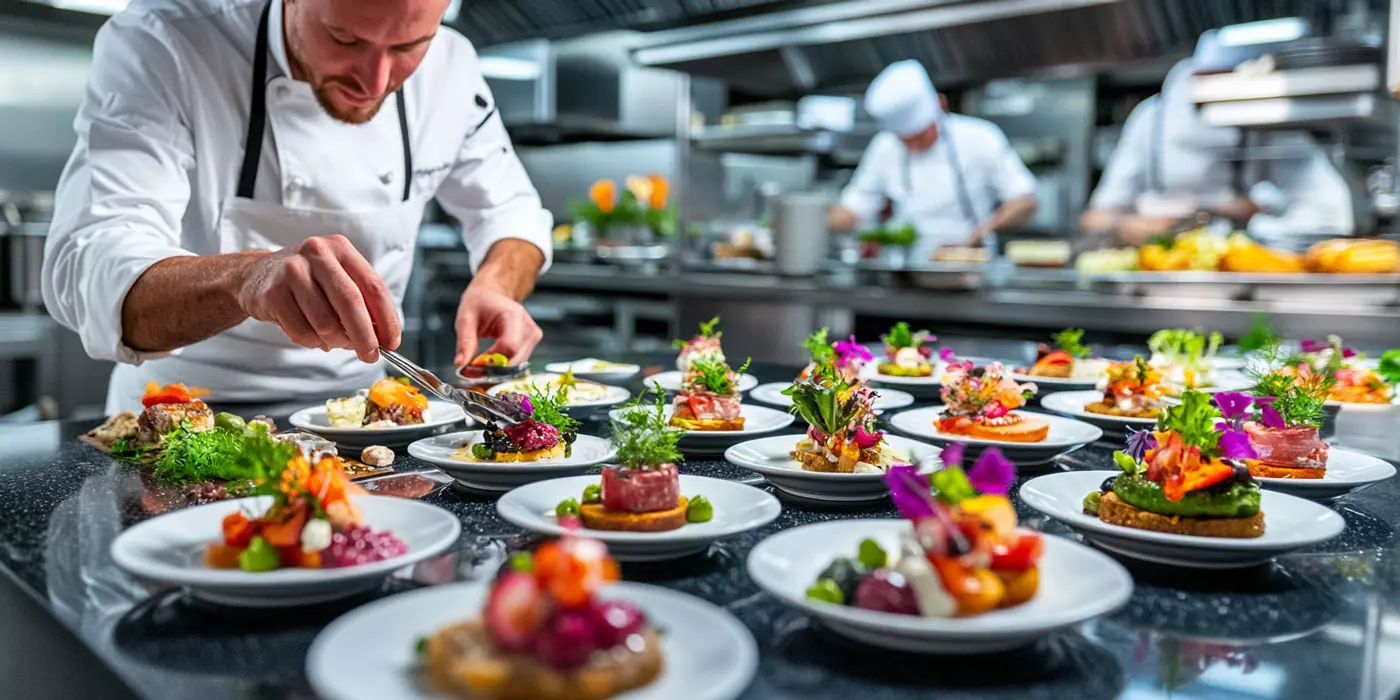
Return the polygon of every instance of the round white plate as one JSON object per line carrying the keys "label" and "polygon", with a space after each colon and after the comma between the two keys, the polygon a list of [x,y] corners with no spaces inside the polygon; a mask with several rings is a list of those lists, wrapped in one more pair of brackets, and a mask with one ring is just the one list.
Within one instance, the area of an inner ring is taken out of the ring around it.
{"label": "round white plate", "polygon": [[[675,393],[680,390],[684,374],[679,371],[673,370],[656,374],[645,378],[642,383],[647,387],[669,393]],[[746,373],[741,375],[738,384],[738,391],[746,392],[751,390],[759,384],[758,379],[752,375]]]}
{"label": "round white plate", "polygon": [[528,483],[565,476],[571,476],[584,473],[592,466],[613,459],[616,451],[608,440],[586,435],[578,435],[569,457],[521,463],[470,461],[453,457],[453,453],[465,445],[469,446],[482,440],[483,431],[468,431],[432,437],[411,444],[407,449],[411,456],[433,464],[465,486],[476,490],[502,492]]}
{"label": "round white plate", "polygon": [[[792,398],[781,393],[792,385],[790,383],[776,382],[761,385],[752,390],[748,397],[752,399],[770,405],[786,408],[792,406]],[[915,402],[914,396],[906,392],[892,389],[875,389],[876,396],[872,404],[875,411],[880,412],[908,407]]]}
{"label": "round white plate", "polygon": [[1041,407],[1049,411],[1099,427],[1110,441],[1120,443],[1124,441],[1127,429],[1139,430],[1148,429],[1158,423],[1156,418],[1140,418],[1117,416],[1088,412],[1084,406],[1102,400],[1103,393],[1095,390],[1084,391],[1061,392],[1048,395],[1041,399]]}
{"label": "round white plate", "polygon": [[400,447],[417,440],[439,434],[464,424],[473,424],[461,407],[446,401],[430,400],[428,410],[429,419],[422,424],[397,426],[390,428],[339,428],[330,426],[324,403],[294,412],[288,419],[290,424],[297,428],[323,437],[345,447],[360,448],[375,445],[390,447]]}
{"label": "round white plate", "polygon": [[816,618],[835,631],[865,644],[904,651],[955,654],[975,654],[1012,648],[1111,612],[1130,598],[1134,585],[1126,569],[1109,557],[1064,538],[1044,535],[1045,550],[1040,563],[1040,585],[1034,598],[1020,605],[966,618],[929,618],[885,613],[809,600],[804,594],[824,568],[837,556],[854,556],[862,539],[873,538],[888,551],[897,551],[899,534],[910,527],[908,520],[845,520],[808,525],[783,531],[760,542],[748,556],[747,570],[757,585],[787,605]]}
{"label": "round white plate", "polygon": [[1027,368],[1017,368],[1013,371],[1012,378],[1019,383],[1032,383],[1045,390],[1038,392],[1038,396],[1044,397],[1055,392],[1067,391],[1077,389],[1091,389],[1095,387],[1100,379],[1096,378],[1074,378],[1040,377],[1024,374]]}
{"label": "round white plate", "polygon": [[[888,491],[880,473],[846,474],[803,471],[799,462],[790,458],[791,449],[805,436],[799,435],[781,435],[743,442],[728,449],[725,453],[725,459],[732,464],[761,474],[776,488],[786,493],[809,500],[833,502],[862,502],[887,498]],[[939,448],[906,438],[887,434],[885,438],[887,445],[895,452],[905,457],[908,462],[930,470],[941,464],[938,459]]]}
{"label": "round white plate", "polygon": [[[615,558],[631,561],[651,561],[677,558],[705,551],[715,540],[763,527],[772,521],[781,513],[781,505],[775,497],[763,490],[732,481],[680,474],[680,494],[687,497],[704,496],[713,504],[714,517],[705,523],[689,523],[676,530],[661,532],[627,532],[584,529],[586,536],[605,542]],[[569,498],[580,499],[586,485],[601,483],[601,477],[589,475],[555,479],[523,486],[507,493],[497,502],[497,510],[503,519],[529,531],[551,536],[565,535],[566,530],[558,524],[554,511],[559,503]]]}
{"label": "round white plate", "polygon": [[1385,413],[1397,410],[1397,405],[1393,403],[1384,404],[1370,403],[1344,402],[1333,400],[1328,400],[1325,405],[1329,407],[1334,407],[1339,409],[1344,412],[1353,413]]}
{"label": "round white plate", "polygon": [[[433,691],[417,669],[416,642],[451,623],[479,616],[491,584],[483,580],[446,585],[395,595],[359,608],[335,620],[318,635],[307,656],[307,676],[317,696],[330,700],[442,700],[445,696]],[[664,669],[659,677],[647,686],[618,697],[628,700],[668,700],[681,697],[696,700],[733,700],[748,687],[758,664],[757,646],[749,630],[727,612],[696,597],[654,586],[631,583],[614,583],[599,590],[599,598],[628,600],[642,609],[651,623],[663,632]]]}
{"label": "round white plate", "polygon": [[[1196,388],[1196,391],[1208,394],[1212,394],[1229,391],[1238,392],[1247,391],[1253,388],[1255,382],[1246,375],[1240,372],[1230,371],[1224,371],[1213,373],[1211,386]],[[1179,396],[1173,396],[1169,394],[1163,399],[1168,402],[1179,401]],[[1180,392],[1185,389],[1178,385],[1166,384],[1170,389]]]}
{"label": "round white plate", "polygon": [[1257,538],[1221,538],[1180,535],[1143,530],[1107,523],[1082,511],[1083,497],[1099,488],[1106,478],[1121,473],[1114,471],[1074,471],[1050,474],[1027,481],[1020,489],[1021,498],[1027,505],[1079,531],[1089,540],[1105,548],[1130,557],[1168,564],[1199,568],[1237,568],[1266,562],[1274,556],[1321,543],[1339,535],[1346,525],[1342,517],[1329,508],[1310,501],[1270,490],[1262,491],[1261,505],[1265,521],[1265,534]]}
{"label": "round white plate", "polygon": [[[629,391],[620,387],[598,384],[589,382],[602,389],[601,395],[587,400],[575,396],[566,404],[570,408],[597,408],[610,407],[626,402],[631,396]],[[527,387],[527,383],[547,391],[560,376],[556,374],[539,374],[497,385],[488,390],[487,394],[491,396],[497,396],[504,392],[521,392]]]}
{"label": "round white plate", "polygon": [[861,374],[866,380],[882,384],[924,388],[936,388],[941,386],[941,377],[947,368],[944,362],[934,362],[934,371],[930,376],[922,377],[914,377],[883,374],[879,370],[879,365],[882,358],[878,356],[876,359],[863,365]]}
{"label": "round white plate", "polygon": [[1047,463],[1055,457],[1078,449],[1103,437],[1102,429],[1084,422],[1055,415],[1023,411],[1015,412],[1042,419],[1049,423],[1050,427],[1046,440],[1036,443],[1022,443],[1003,441],[981,440],[943,433],[936,428],[935,421],[944,413],[945,407],[939,406],[911,410],[894,415],[889,421],[892,428],[911,437],[930,440],[938,444],[954,442],[981,448],[992,446],[998,447],[1007,458],[1022,466],[1031,466]]}
{"label": "round white plate", "polygon": [[1397,471],[1394,466],[1382,459],[1363,453],[1336,447],[1330,447],[1326,471],[1322,479],[1294,479],[1255,477],[1262,487],[1304,498],[1315,499],[1325,499],[1343,495],[1352,491],[1393,477]]}
{"label": "round white plate", "polygon": [[282,607],[304,605],[350,596],[376,587],[393,572],[443,552],[457,541],[462,526],[456,516],[441,508],[413,500],[394,497],[365,495],[353,498],[364,511],[364,523],[375,530],[387,530],[408,545],[408,552],[400,557],[365,565],[333,569],[284,569],[257,573],[209,568],[202,562],[206,545],[222,541],[222,518],[240,510],[262,514],[271,504],[270,496],[230,500],[178,510],[134,525],[120,534],[111,545],[111,555],[118,566],[132,574],[147,579],[181,585],[200,598],[227,605],[251,607]]}
{"label": "round white plate", "polygon": [[[785,428],[794,422],[795,416],[790,413],[752,404],[741,404],[741,414],[746,421],[742,430],[710,431],[685,431],[679,442],[682,453],[719,454],[729,447],[749,438],[774,432]],[[613,422],[618,422],[626,409],[616,409],[608,413]],[[669,403],[665,408],[665,415],[668,421],[675,410]]]}
{"label": "round white plate", "polygon": [[594,358],[585,358],[568,362],[558,362],[550,363],[545,366],[546,371],[558,374],[562,374],[572,370],[575,376],[600,380],[620,381],[631,377],[640,371],[640,365],[625,363],[609,363],[598,365],[604,361]]}

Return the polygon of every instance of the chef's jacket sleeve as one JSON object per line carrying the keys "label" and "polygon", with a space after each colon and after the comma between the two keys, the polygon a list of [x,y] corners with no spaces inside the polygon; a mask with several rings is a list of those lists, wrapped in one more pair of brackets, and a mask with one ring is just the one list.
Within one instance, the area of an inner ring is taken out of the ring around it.
{"label": "chef's jacket sleeve", "polygon": [[475,132],[468,135],[462,144],[452,171],[439,187],[436,196],[442,207],[462,223],[464,241],[468,248],[471,270],[475,273],[494,244],[504,239],[518,239],[536,245],[544,256],[543,270],[548,268],[552,259],[552,214],[542,206],[540,198],[513,148],[498,112],[494,112]]}
{"label": "chef's jacket sleeve", "polygon": [[1036,180],[1030,171],[1010,144],[1004,133],[997,127],[992,124],[989,135],[992,140],[988,145],[994,163],[991,175],[987,182],[993,201],[1004,203],[1022,197],[1035,194]]}
{"label": "chef's jacket sleeve", "polygon": [[[1309,135],[1298,132],[1282,132],[1272,135],[1269,146],[1283,150],[1297,150],[1303,152],[1301,157],[1275,160],[1266,163],[1267,182],[1278,188],[1275,197],[1259,196],[1257,184],[1251,193],[1253,198],[1264,209],[1249,220],[1248,230],[1256,235],[1275,236],[1295,234],[1352,235],[1355,224],[1355,215],[1351,192],[1345,180]],[[1276,199],[1279,206],[1271,206],[1271,199]]]}
{"label": "chef's jacket sleeve", "polygon": [[1090,199],[1089,208],[1095,210],[1117,210],[1134,208],[1139,197],[1147,191],[1150,152],[1155,147],[1151,132],[1156,110],[1160,108],[1160,98],[1155,96],[1138,105],[1130,114],[1123,128],[1118,142]]}
{"label": "chef's jacket sleeve", "polygon": [[888,181],[892,174],[904,167],[907,156],[897,138],[888,132],[881,132],[874,137],[861,158],[855,173],[840,197],[840,206],[852,212],[866,225],[872,224],[883,208],[888,195]]}
{"label": "chef's jacket sleeve", "polygon": [[122,309],[127,292],[152,264],[168,257],[193,254],[181,247],[181,219],[190,198],[189,170],[194,166],[191,131],[182,115],[180,95],[188,86],[171,49],[161,38],[162,32],[149,15],[128,12],[109,20],[97,34],[84,100],[74,123],[78,141],[61,177],[56,193],[54,217],[46,243],[42,272],[42,293],[48,311],[62,324],[78,333],[88,354],[94,358],[135,364],[171,353],[140,353],[122,344]]}

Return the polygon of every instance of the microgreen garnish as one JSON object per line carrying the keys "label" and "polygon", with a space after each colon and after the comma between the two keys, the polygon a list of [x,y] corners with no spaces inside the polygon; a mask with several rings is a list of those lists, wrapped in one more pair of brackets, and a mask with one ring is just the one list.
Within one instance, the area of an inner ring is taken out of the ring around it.
{"label": "microgreen garnish", "polygon": [[[1277,342],[1264,348],[1260,361],[1250,366],[1249,375],[1255,384],[1254,395],[1260,399],[1269,399],[1266,403],[1271,411],[1277,414],[1285,425],[1322,427],[1324,407],[1332,388],[1337,382],[1335,371],[1317,371],[1307,362],[1285,364],[1278,361],[1283,352]],[[1340,356],[1334,356],[1333,360],[1340,362]]]}
{"label": "microgreen garnish", "polygon": [[913,331],[907,322],[899,322],[886,334],[881,336],[881,339],[887,347],[895,348],[918,347],[930,342],[936,342],[936,337],[926,330]]}
{"label": "microgreen garnish", "polygon": [[1206,359],[1213,357],[1223,342],[1223,337],[1217,332],[1206,333],[1200,331],[1177,329],[1159,331],[1150,337],[1148,343],[1151,350],[1160,355],[1173,364],[1180,363],[1196,366]]}
{"label": "microgreen garnish", "polygon": [[1244,336],[1240,338],[1237,344],[1241,350],[1248,351],[1262,350],[1277,344],[1281,341],[1281,337],[1274,331],[1266,314],[1259,313],[1252,316],[1250,331]]}
{"label": "microgreen garnish", "polygon": [[824,364],[831,360],[835,351],[828,339],[829,328],[822,328],[807,337],[802,344],[809,354],[812,362],[818,364]]}
{"label": "microgreen garnish", "polygon": [[566,400],[567,388],[562,385],[552,388],[531,384],[526,388],[525,405],[531,406],[530,418],[536,422],[552,426],[561,432],[576,432],[581,424],[569,416],[566,410]]}
{"label": "microgreen garnish", "polygon": [[1065,329],[1056,334],[1053,339],[1058,347],[1075,358],[1084,359],[1092,356],[1092,350],[1081,342],[1086,331],[1079,329]]}
{"label": "microgreen garnish", "polygon": [[1216,427],[1222,417],[1220,411],[1212,404],[1210,396],[1202,392],[1187,389],[1181,396],[1181,404],[1166,408],[1159,417],[1158,428],[1161,432],[1172,431],[1179,433],[1185,445],[1199,448],[1203,456],[1214,456],[1221,434]]}
{"label": "microgreen garnish", "polygon": [[700,387],[711,393],[720,395],[731,396],[737,394],[737,382],[740,376],[751,365],[751,357],[737,370],[732,370],[723,362],[714,362],[702,360],[693,361],[690,366],[690,371],[686,382],[689,388]]}
{"label": "microgreen garnish", "polygon": [[655,467],[681,461],[682,456],[677,446],[683,431],[669,428],[664,410],[666,404],[662,394],[657,392],[654,407],[643,405],[640,397],[625,408],[613,427],[613,442],[617,449],[617,459],[621,464],[632,467]]}
{"label": "microgreen garnish", "polygon": [[[720,317],[716,316],[708,321],[701,323],[699,329],[699,334],[695,339],[704,338],[708,338],[716,340],[720,340],[723,332],[716,330],[720,321]],[[677,339],[672,342],[675,347],[682,349],[686,348],[692,341],[688,341]]]}
{"label": "microgreen garnish", "polygon": [[1392,349],[1383,353],[1379,361],[1377,372],[1388,384],[1400,384],[1400,350]]}

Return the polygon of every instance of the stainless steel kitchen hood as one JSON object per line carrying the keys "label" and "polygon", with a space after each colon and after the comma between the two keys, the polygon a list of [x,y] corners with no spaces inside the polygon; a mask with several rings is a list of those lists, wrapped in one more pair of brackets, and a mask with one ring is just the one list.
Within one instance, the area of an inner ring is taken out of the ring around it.
{"label": "stainless steel kitchen hood", "polygon": [[646,33],[632,55],[638,63],[720,78],[740,90],[760,96],[791,96],[817,91],[859,89],[887,64],[907,57],[921,60],[941,85],[1028,73],[1061,66],[1114,64],[1187,54],[1202,32],[1218,26],[1295,14],[1308,0],[972,0],[848,0]]}

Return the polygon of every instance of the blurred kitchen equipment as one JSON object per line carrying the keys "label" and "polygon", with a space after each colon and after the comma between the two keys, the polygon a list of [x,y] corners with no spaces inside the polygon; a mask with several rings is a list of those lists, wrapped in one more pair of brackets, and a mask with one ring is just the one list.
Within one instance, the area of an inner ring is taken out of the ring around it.
{"label": "blurred kitchen equipment", "polygon": [[5,284],[0,285],[0,308],[18,309],[25,312],[38,312],[43,304],[40,284],[44,246],[53,209],[53,193],[10,194],[0,191],[0,269],[4,270]]}
{"label": "blurred kitchen equipment", "polygon": [[778,197],[774,221],[775,271],[779,274],[797,276],[813,275],[820,271],[829,252],[829,231],[827,227],[828,197],[821,193],[789,193]]}

